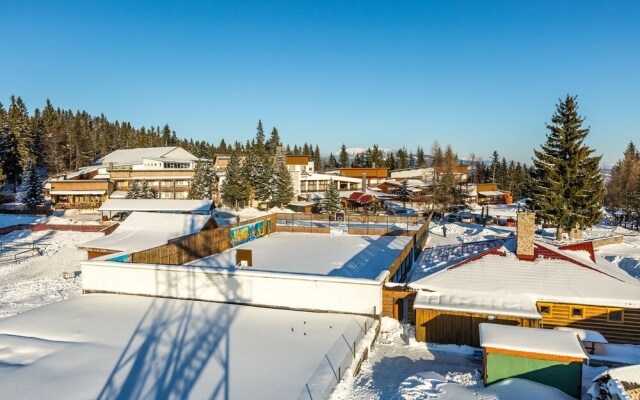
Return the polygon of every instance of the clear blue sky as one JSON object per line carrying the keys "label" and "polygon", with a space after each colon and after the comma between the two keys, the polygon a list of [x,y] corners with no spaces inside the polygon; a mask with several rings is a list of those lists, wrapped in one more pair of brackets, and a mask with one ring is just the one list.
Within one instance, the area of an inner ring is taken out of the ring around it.
{"label": "clear blue sky", "polygon": [[105,114],[111,120],[127,120],[138,126],[170,124],[180,136],[217,142],[223,137],[229,142],[253,137],[258,118],[268,131],[275,125],[286,143],[318,142],[324,154],[337,150],[343,142],[350,148],[376,144],[389,148],[422,146],[428,149],[434,141],[451,144],[461,157],[473,153],[487,158],[494,149],[509,159],[530,162],[532,150],[545,140],[545,127],[560,96],[575,94],[592,130],[587,142],[604,156],[605,163],[617,161],[629,140],[640,140],[640,1],[446,1],[388,2],[322,1],[258,2],[242,1],[205,2],[167,1],[1,1],[0,26],[2,33],[0,72],[0,100],[6,105],[11,94],[22,96],[31,111],[50,97],[55,106]]}

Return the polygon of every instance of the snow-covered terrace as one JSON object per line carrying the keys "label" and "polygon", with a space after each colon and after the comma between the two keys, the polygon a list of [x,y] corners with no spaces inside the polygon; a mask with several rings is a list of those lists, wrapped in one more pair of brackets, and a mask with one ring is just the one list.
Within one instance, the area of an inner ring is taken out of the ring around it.
{"label": "snow-covered terrace", "polygon": [[171,398],[281,399],[286,398],[320,398],[334,386],[339,367],[343,369],[353,361],[353,346],[373,324],[372,319],[360,316],[280,310],[217,303],[118,295],[93,294],[46,306],[0,321],[0,397],[10,399],[56,399]]}
{"label": "snow-covered terrace", "polygon": [[[259,271],[369,279],[376,279],[382,271],[386,271],[411,240],[411,237],[391,236],[335,236],[324,234],[307,234],[275,233],[268,237],[253,241],[237,248],[252,250],[253,266],[247,269],[251,271]],[[211,268],[236,269],[236,248],[189,263],[188,265]]]}

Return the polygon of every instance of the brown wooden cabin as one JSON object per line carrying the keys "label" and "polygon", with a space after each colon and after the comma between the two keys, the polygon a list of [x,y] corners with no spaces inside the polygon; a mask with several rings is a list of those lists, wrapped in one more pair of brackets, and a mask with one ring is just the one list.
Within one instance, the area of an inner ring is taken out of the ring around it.
{"label": "brown wooden cabin", "polygon": [[51,181],[51,186],[50,195],[52,200],[52,204],[55,209],[67,209],[71,208],[78,209],[98,209],[102,203],[106,201],[114,190],[114,184],[107,180],[73,180],[56,181],[56,180]]}

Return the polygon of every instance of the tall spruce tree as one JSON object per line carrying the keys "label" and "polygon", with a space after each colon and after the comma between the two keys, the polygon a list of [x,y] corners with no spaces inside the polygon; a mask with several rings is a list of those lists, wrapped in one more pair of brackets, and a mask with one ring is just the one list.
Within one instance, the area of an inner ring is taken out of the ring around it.
{"label": "tall spruce tree", "polygon": [[347,153],[345,144],[342,144],[338,159],[339,167],[342,168],[346,168],[350,166],[349,154]]}
{"label": "tall spruce tree", "polygon": [[250,186],[245,174],[240,164],[240,160],[237,152],[232,152],[226,171],[225,179],[220,187],[222,201],[226,204],[233,207],[237,210],[240,204],[243,204],[250,199]]}
{"label": "tall spruce tree", "polygon": [[562,240],[563,230],[577,228],[581,230],[598,222],[601,217],[601,211],[604,195],[604,185],[599,169],[600,156],[593,156],[594,150],[584,144],[590,129],[581,127],[585,119],[579,115],[576,97],[567,95],[564,101],[560,100],[550,124],[547,124],[548,133],[546,141],[539,150],[534,150],[534,160],[536,189],[534,195],[536,209],[543,218],[558,226],[556,239]]}
{"label": "tall spruce tree", "polygon": [[397,192],[397,194],[398,200],[402,201],[403,205],[403,208],[406,208],[406,202],[411,200],[410,191],[409,193],[408,185],[408,181],[405,179],[402,183]]}
{"label": "tall spruce tree", "polygon": [[323,165],[319,147],[317,144],[313,153],[314,171],[321,172],[323,171]]}
{"label": "tall spruce tree", "polygon": [[279,133],[276,127],[275,126],[272,130],[270,137],[267,141],[265,145],[266,149],[270,154],[275,155],[276,153],[277,148],[282,145],[279,135]]}
{"label": "tall spruce tree", "polygon": [[38,168],[35,164],[29,163],[24,171],[21,188],[22,202],[26,204],[29,209],[34,210],[36,206],[42,204],[44,200],[43,189],[43,183],[38,172]]}
{"label": "tall spruce tree", "polygon": [[343,208],[340,196],[340,193],[337,187],[334,183],[331,178],[328,187],[324,194],[324,198],[320,202],[321,213],[333,214],[342,210]]}
{"label": "tall spruce tree", "polygon": [[216,186],[216,176],[213,164],[209,162],[198,161],[196,164],[194,174],[194,178],[188,194],[189,199],[213,199]]}
{"label": "tall spruce tree", "polygon": [[283,162],[278,164],[275,177],[276,177],[275,188],[273,196],[273,202],[277,204],[282,208],[286,204],[290,203],[294,197],[294,192],[293,183],[292,179],[291,174],[287,168],[286,164]]}
{"label": "tall spruce tree", "polygon": [[14,190],[17,189],[21,178],[21,159],[18,147],[18,141],[16,137],[9,126],[9,122],[5,120],[2,127],[0,129],[0,158],[1,168],[7,182],[13,185]]}

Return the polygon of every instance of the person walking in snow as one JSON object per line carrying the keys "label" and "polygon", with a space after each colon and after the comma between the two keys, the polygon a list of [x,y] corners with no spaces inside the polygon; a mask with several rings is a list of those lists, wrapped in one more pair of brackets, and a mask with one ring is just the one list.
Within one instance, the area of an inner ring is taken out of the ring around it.
{"label": "person walking in snow", "polygon": [[443,236],[446,237],[447,230],[446,226],[443,226]]}

